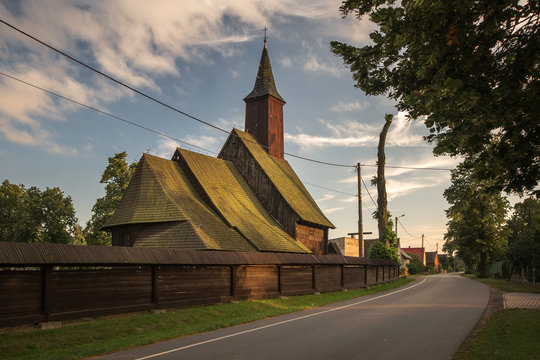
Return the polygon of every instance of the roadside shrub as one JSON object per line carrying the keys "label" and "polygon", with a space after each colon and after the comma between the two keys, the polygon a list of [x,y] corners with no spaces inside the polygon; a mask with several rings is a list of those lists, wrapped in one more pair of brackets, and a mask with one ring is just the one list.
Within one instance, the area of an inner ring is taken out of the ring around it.
{"label": "roadside shrub", "polygon": [[414,254],[413,254],[411,260],[407,266],[408,268],[409,274],[414,275],[422,272],[426,269],[425,268],[421,259],[420,259],[418,255]]}

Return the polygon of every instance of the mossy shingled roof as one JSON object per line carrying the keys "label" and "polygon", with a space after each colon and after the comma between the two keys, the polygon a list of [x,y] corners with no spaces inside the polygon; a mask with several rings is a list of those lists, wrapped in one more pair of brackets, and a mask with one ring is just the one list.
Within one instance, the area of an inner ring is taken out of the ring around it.
{"label": "mossy shingled roof", "polygon": [[259,165],[266,173],[276,188],[285,200],[303,221],[309,222],[331,228],[336,228],[325,216],[311,196],[303,184],[287,161],[283,159],[277,159],[270,156],[251,134],[233,128],[232,135],[239,138]]}
{"label": "mossy shingled roof", "polygon": [[[221,218],[204,203],[177,162],[145,154],[140,161],[131,181],[116,211],[108,220],[103,228],[106,229],[120,225],[188,221],[196,234],[190,241],[194,242],[201,241],[195,248],[202,249],[245,251],[252,251],[256,250],[251,244],[236,231],[228,226]],[[152,243],[151,238],[142,246],[157,246],[160,244]]]}
{"label": "mossy shingled roof", "polygon": [[310,252],[307,248],[284,232],[263,207],[245,180],[234,166],[232,162],[177,148],[177,153],[182,157],[207,196],[217,210],[231,226],[236,228],[260,251],[287,252],[296,252],[305,253]]}

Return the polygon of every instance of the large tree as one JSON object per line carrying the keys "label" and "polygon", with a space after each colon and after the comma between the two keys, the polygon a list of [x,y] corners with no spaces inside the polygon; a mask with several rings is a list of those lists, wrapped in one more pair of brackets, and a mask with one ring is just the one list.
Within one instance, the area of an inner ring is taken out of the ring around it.
{"label": "large tree", "polygon": [[86,241],[88,245],[111,245],[111,234],[100,230],[107,220],[115,211],[129,183],[137,165],[137,162],[128,164],[126,160],[127,152],[116,153],[113,157],[108,157],[108,164],[102,175],[100,183],[105,184],[105,196],[101,198],[97,199],[92,209],[92,217],[87,223],[84,233]]}
{"label": "large tree", "polygon": [[498,0],[430,0],[347,0],[340,6],[343,16],[353,14],[359,19],[366,16],[379,27],[370,34],[372,44],[360,48],[335,41],[331,43],[332,51],[343,58],[344,63],[351,68],[356,86],[370,95],[386,95],[398,101],[398,109],[407,111],[411,119],[424,119],[431,133],[426,139],[435,143],[434,153],[439,154],[459,155],[466,158],[475,158],[475,163],[469,162],[480,179],[493,179],[492,187],[510,192],[538,191],[537,186],[540,179],[540,128],[538,118],[540,111],[540,40],[539,1]]}
{"label": "large tree", "polygon": [[515,204],[512,216],[507,225],[510,232],[508,242],[508,249],[506,253],[506,257],[514,269],[531,269],[536,268],[538,277],[540,277],[540,199],[528,198],[522,202]]}
{"label": "large tree", "polygon": [[19,242],[73,243],[73,235],[77,222],[71,196],[64,197],[63,191],[56,187],[47,188],[43,191],[36,187],[26,189],[24,185],[15,185],[5,180],[0,187],[0,241]]}
{"label": "large tree", "polygon": [[449,220],[447,232],[445,236],[446,241],[445,248],[456,250],[458,255],[463,259],[469,268],[477,267],[481,275],[487,275],[487,262],[494,257],[502,254],[506,247],[507,241],[507,232],[504,228],[508,205],[508,201],[499,192],[494,190],[491,182],[476,179],[470,169],[465,165],[461,165],[451,172],[451,186],[443,193],[451,208],[445,211]]}

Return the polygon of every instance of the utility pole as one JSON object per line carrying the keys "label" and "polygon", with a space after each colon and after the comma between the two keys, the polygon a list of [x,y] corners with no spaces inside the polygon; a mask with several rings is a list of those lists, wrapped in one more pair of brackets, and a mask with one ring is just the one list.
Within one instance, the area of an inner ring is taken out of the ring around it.
{"label": "utility pole", "polygon": [[358,180],[358,212],[359,216],[358,223],[358,228],[359,250],[359,257],[364,257],[364,247],[363,228],[363,224],[362,201],[362,193],[361,186],[362,182],[361,173],[361,164],[357,163],[356,167]]}
{"label": "utility pole", "polygon": [[397,233],[398,223],[398,219],[405,216],[405,214],[398,216],[395,217],[395,229],[396,239],[398,239]]}
{"label": "utility pole", "polygon": [[424,234],[422,234],[422,248],[424,248]]}

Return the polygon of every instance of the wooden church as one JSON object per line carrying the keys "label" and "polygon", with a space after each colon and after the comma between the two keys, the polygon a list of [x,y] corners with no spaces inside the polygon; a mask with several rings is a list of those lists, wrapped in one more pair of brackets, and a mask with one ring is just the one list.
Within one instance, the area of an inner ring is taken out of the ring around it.
{"label": "wooden church", "polygon": [[144,153],[140,160],[132,179],[115,213],[108,220],[102,229],[111,232],[114,246],[158,247],[198,250],[254,251],[326,254],[328,244],[328,229],[335,227],[324,215],[284,157],[283,107],[285,102],[276,89],[265,39],[257,76],[253,90],[244,99],[246,105],[245,132],[233,128],[217,158],[178,148],[170,161]]}

